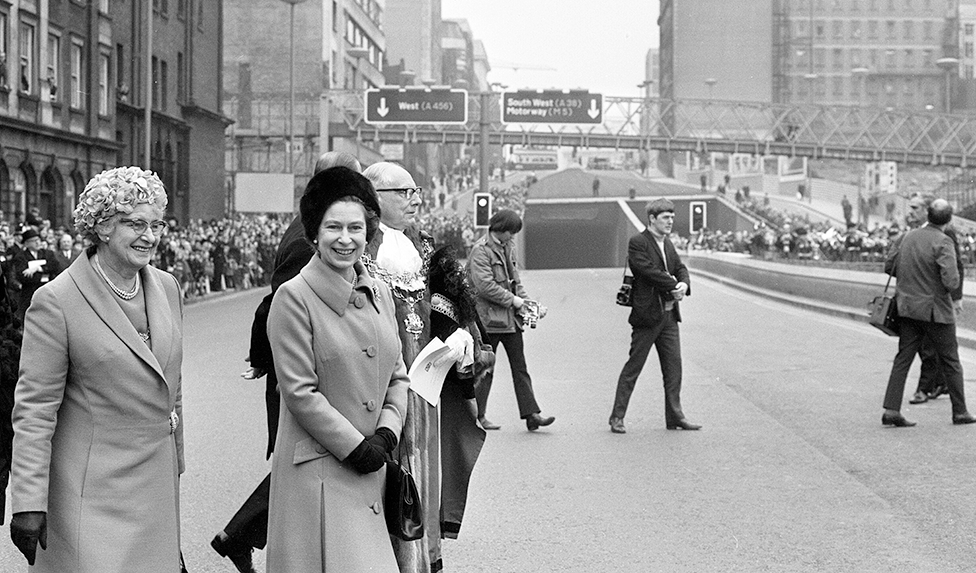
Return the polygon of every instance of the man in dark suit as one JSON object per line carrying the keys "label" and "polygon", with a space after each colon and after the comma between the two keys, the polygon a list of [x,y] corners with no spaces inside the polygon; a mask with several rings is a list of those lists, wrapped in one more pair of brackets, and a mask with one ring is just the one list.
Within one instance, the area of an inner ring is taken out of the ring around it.
{"label": "man in dark suit", "polygon": [[41,241],[38,232],[32,228],[28,228],[22,232],[22,241],[23,249],[15,255],[13,262],[14,275],[21,285],[18,297],[16,315],[21,322],[35,292],[57,274],[59,270],[55,255],[52,251],[41,248]]}
{"label": "man in dark suit", "polygon": [[[909,402],[911,404],[921,404],[947,393],[947,386],[937,352],[932,348],[930,343],[924,341],[918,353],[921,363],[919,380],[916,390]],[[926,224],[928,208],[935,199],[934,195],[928,194],[914,193],[909,199],[908,206],[909,210],[906,216],[907,232]],[[964,268],[957,236],[950,222],[943,231],[953,242],[957,260],[956,267],[959,273],[960,280],[958,285],[950,294],[957,315],[962,309],[963,285]],[[896,238],[892,245],[892,250],[897,251],[905,235],[903,234]]]}
{"label": "man in dark suit", "polygon": [[976,418],[967,411],[964,394],[962,366],[959,360],[955,326],[955,310],[950,294],[958,285],[961,278],[958,273],[955,247],[944,231],[952,216],[952,207],[943,199],[937,199],[928,206],[927,224],[906,234],[898,250],[893,250],[886,262],[885,271],[897,278],[896,291],[900,330],[898,351],[892,366],[884,402],[883,425],[902,427],[914,426],[915,422],[907,420],[900,412],[907,375],[915,356],[926,339],[937,354],[946,380],[952,405],[952,420],[954,424],[968,424],[976,422]]}
{"label": "man in dark suit", "polygon": [[701,426],[689,422],[685,419],[680,403],[682,372],[679,330],[678,324],[681,320],[678,302],[690,294],[690,280],[688,271],[669,238],[674,220],[674,205],[670,200],[662,198],[647,203],[648,226],[642,233],[629,239],[628,262],[634,276],[632,291],[632,308],[629,321],[633,328],[629,357],[618,379],[615,401],[609,422],[612,433],[625,433],[624,419],[632,392],[652,346],[657,346],[664,381],[665,397],[665,420],[667,429],[699,430]]}
{"label": "man in dark suit", "polygon": [[58,248],[55,254],[58,269],[56,275],[67,269],[77,256],[73,251],[74,238],[68,233],[64,233],[58,240]]}

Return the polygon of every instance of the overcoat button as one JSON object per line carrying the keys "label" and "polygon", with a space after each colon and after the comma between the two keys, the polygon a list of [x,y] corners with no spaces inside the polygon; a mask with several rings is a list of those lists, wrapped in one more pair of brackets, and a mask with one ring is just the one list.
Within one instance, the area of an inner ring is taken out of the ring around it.
{"label": "overcoat button", "polygon": [[354,305],[355,307],[360,309],[364,307],[365,305],[365,298],[361,295],[357,295],[354,300]]}
{"label": "overcoat button", "polygon": [[376,404],[374,400],[369,400],[366,404],[367,410],[371,412],[376,410]]}
{"label": "overcoat button", "polygon": [[376,515],[381,513],[382,509],[379,503],[378,502],[374,502],[373,506],[372,504],[372,509]]}
{"label": "overcoat button", "polygon": [[327,448],[321,444],[316,444],[314,448],[317,454],[324,454],[327,452]]}
{"label": "overcoat button", "polygon": [[377,350],[376,346],[372,345],[371,345],[366,348],[366,353],[368,357],[375,357],[377,354]]}

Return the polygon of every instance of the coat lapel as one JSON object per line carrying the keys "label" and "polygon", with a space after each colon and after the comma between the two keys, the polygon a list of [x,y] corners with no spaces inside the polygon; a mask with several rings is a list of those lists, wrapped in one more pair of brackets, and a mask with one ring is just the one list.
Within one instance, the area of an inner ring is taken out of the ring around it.
{"label": "coat lapel", "polygon": [[[146,304],[148,320],[151,338],[151,353],[157,360],[156,367],[168,364],[172,351],[174,325],[172,319],[169,302],[158,273],[148,266],[140,271]],[[172,381],[166,379],[167,385]],[[147,347],[146,343],[142,343],[143,347]]]}
{"label": "coat lapel", "polygon": [[[87,254],[83,253],[69,268],[67,272],[93,310],[117,337],[165,381],[165,376],[155,355],[150,351],[149,346],[140,339],[136,330],[113,297],[112,293],[93,267]],[[155,315],[153,306],[160,306],[157,299],[152,299],[146,292],[146,300],[149,316],[151,335],[156,336],[153,320]],[[171,338],[164,334],[163,339],[168,339],[171,345]],[[149,273],[143,272],[143,278]]]}
{"label": "coat lapel", "polygon": [[379,313],[379,308],[376,300],[379,295],[375,284],[362,263],[357,261],[355,267],[357,278],[355,287],[329,268],[321,260],[318,255],[313,255],[312,259],[300,272],[301,276],[315,294],[339,316],[343,316],[353,296],[353,289],[369,293],[367,297]]}

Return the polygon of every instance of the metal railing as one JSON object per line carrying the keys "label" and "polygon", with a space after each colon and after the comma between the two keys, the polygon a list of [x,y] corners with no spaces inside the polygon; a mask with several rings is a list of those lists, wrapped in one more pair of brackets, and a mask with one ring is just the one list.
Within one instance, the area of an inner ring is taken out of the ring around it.
{"label": "metal railing", "polygon": [[[669,100],[653,98],[603,97],[603,123],[594,125],[548,124],[502,124],[498,112],[500,93],[490,95],[487,117],[490,144],[556,145],[705,152],[710,151],[895,162],[966,167],[976,164],[976,118],[964,115],[849,106],[795,105],[707,100]],[[481,111],[478,93],[468,96],[469,122],[458,125],[376,125],[366,124],[363,93],[355,90],[328,90],[331,123],[343,126],[334,136],[351,137],[366,142],[478,143]],[[286,102],[252,102],[252,129],[262,135],[285,134]],[[304,123],[307,134],[318,133],[319,101],[303,101],[295,107],[300,127]],[[236,109],[230,105],[226,112],[234,118]]]}

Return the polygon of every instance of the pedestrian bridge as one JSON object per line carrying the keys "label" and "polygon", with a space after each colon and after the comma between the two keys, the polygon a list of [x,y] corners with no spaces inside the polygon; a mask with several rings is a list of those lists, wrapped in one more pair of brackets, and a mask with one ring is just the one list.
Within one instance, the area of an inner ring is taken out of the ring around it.
{"label": "pedestrian bridge", "polygon": [[594,125],[526,124],[501,124],[499,109],[501,94],[469,95],[468,124],[420,125],[378,125],[365,123],[363,91],[330,90],[323,96],[330,111],[332,136],[350,137],[369,143],[452,143],[477,144],[485,132],[490,144],[549,145],[707,153],[717,152],[878,161],[965,167],[976,164],[976,118],[965,115],[851,106],[795,105],[712,100],[603,97],[603,123]]}

